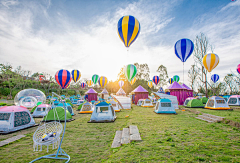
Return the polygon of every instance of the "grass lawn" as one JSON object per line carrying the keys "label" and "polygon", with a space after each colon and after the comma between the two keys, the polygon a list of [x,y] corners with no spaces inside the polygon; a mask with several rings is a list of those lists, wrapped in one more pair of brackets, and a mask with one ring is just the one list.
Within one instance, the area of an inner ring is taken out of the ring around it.
{"label": "grass lawn", "polygon": [[[77,120],[68,123],[62,147],[71,157],[70,162],[211,162],[238,162],[240,159],[240,131],[226,124],[220,123],[208,123],[195,118],[196,115],[190,112],[178,110],[178,115],[162,115],[153,113],[153,108],[145,108],[134,106],[132,110],[126,110],[116,113],[118,117],[114,123],[87,123],[90,118],[90,114],[77,114],[73,117]],[[33,132],[37,129],[36,127],[8,135],[10,137],[24,132],[27,136],[16,142],[0,148],[0,162],[28,162],[36,158],[47,154],[45,146],[42,151],[34,152],[32,147],[33,143],[32,138]],[[131,125],[137,125],[139,129],[143,142],[133,142],[112,150],[111,146],[116,130],[120,130]],[[41,160],[41,162],[57,162],[54,160]],[[6,135],[0,135],[0,139],[6,138]],[[49,154],[54,153],[50,146]],[[126,114],[130,117],[125,118]]]}

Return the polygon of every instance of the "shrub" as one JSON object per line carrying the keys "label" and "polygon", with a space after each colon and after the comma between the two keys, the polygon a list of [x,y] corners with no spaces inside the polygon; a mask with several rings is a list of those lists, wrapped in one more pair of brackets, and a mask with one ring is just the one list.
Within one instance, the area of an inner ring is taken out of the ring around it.
{"label": "shrub", "polygon": [[4,103],[0,103],[0,106],[6,106],[8,104]]}

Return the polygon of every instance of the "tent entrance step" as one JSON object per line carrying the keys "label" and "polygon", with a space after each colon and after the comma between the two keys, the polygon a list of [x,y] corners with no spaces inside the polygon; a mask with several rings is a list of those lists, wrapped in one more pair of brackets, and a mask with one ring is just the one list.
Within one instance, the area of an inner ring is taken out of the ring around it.
{"label": "tent entrance step", "polygon": [[129,126],[130,134],[130,139],[131,143],[133,141],[142,141],[141,137],[140,136],[139,130],[138,130],[137,126],[131,125]]}
{"label": "tent entrance step", "polygon": [[113,148],[120,147],[121,145],[122,131],[116,131],[116,132],[111,148]]}
{"label": "tent entrance step", "polygon": [[0,142],[0,147],[8,144],[20,139],[26,136],[24,135],[18,135],[7,139]]}
{"label": "tent entrance step", "polygon": [[129,128],[123,128],[121,142],[121,144],[126,144],[130,143],[130,135]]}

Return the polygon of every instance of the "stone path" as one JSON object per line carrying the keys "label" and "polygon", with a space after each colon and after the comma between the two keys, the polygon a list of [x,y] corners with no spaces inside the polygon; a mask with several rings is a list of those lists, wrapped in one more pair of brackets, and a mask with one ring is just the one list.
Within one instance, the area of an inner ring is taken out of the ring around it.
{"label": "stone path", "polygon": [[18,135],[7,139],[0,142],[0,147],[8,144],[20,139],[26,136],[24,135]]}

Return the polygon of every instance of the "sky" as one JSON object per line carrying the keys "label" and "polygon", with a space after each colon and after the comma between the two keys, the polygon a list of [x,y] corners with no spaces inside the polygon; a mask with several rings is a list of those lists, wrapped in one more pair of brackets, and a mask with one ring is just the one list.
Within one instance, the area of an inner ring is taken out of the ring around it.
{"label": "sky", "polygon": [[[44,72],[54,75],[59,69],[66,69],[70,71],[77,69],[82,73],[82,78],[91,79],[93,74],[97,74],[101,76],[105,76],[110,80],[116,80],[119,72],[124,65],[138,63],[140,64],[147,63],[150,69],[150,78],[158,74],[156,71],[159,66],[163,65],[167,67],[169,77],[176,75],[180,75],[180,81],[183,81],[183,66],[181,61],[176,56],[174,52],[174,45],[176,41],[183,38],[187,38],[193,41],[202,31],[208,38],[209,42],[214,48],[213,52],[218,55],[220,59],[220,63],[212,72],[212,74],[219,74],[221,81],[227,73],[236,72],[236,68],[240,61],[240,0],[131,0],[65,0],[0,0],[0,63],[9,63],[15,68],[19,66],[26,70],[30,70],[33,72]],[[141,26],[141,30],[138,37],[128,50],[121,41],[117,32],[117,24],[119,19],[126,15],[131,15],[138,19]],[[184,69],[184,80],[188,85],[188,80],[187,73],[194,61],[192,56],[185,62]]]}

